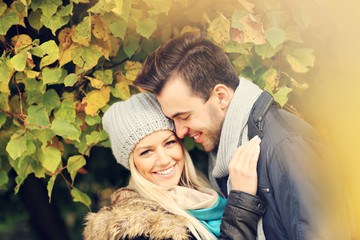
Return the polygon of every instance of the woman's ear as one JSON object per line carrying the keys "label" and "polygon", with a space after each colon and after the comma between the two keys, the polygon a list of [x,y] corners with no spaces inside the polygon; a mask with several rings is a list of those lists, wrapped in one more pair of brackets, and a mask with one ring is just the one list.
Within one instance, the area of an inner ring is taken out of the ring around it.
{"label": "woman's ear", "polygon": [[213,89],[212,95],[215,97],[219,104],[221,109],[226,110],[229,106],[233,96],[234,92],[234,90],[223,84],[217,84]]}

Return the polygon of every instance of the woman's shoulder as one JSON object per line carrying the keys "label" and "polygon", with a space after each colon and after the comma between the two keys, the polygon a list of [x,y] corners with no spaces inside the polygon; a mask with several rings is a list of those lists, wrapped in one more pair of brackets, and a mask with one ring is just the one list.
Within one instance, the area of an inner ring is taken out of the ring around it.
{"label": "woman's shoulder", "polygon": [[189,233],[186,226],[185,218],[173,214],[167,211],[156,202],[142,197],[135,190],[125,187],[117,190],[113,193],[110,199],[111,204],[102,208],[96,213],[89,212],[85,218],[84,239],[88,240],[97,239],[135,239],[144,236],[150,236],[155,239],[189,239]]}

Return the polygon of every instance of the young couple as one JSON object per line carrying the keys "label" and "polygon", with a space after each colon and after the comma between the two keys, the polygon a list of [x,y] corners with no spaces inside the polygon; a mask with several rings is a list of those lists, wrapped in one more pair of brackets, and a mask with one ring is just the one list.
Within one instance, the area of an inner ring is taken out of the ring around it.
{"label": "young couple", "polygon": [[[113,104],[105,113],[103,119],[103,127],[109,134],[113,153],[118,163],[131,170],[130,186],[118,190],[111,196],[111,206],[102,208],[98,213],[89,213],[86,218],[85,239],[280,239],[349,239],[349,233],[341,228],[341,219],[345,219],[342,206],[337,206],[342,195],[337,192],[340,186],[335,156],[315,129],[299,118],[277,107],[272,97],[251,82],[238,76],[223,50],[199,34],[188,33],[170,41],[147,58],[134,84],[152,93],[140,93],[125,101]],[[209,154],[209,177],[212,187],[196,170],[187,152],[179,140],[187,135],[195,139]]]}

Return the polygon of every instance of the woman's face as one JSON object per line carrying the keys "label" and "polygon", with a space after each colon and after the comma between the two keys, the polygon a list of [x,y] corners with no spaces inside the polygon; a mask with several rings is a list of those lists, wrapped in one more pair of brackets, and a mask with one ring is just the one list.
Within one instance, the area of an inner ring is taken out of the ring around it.
{"label": "woman's face", "polygon": [[138,142],[133,151],[133,156],[135,167],[142,176],[149,181],[161,187],[169,187],[178,185],[182,172],[184,168],[185,160],[183,149],[181,144],[172,131],[168,130],[161,130],[148,135]]}

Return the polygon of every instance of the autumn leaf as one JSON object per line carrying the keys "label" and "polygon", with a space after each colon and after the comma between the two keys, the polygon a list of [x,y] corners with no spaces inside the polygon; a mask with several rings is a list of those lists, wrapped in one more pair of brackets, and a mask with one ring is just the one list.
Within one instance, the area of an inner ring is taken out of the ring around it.
{"label": "autumn leaf", "polygon": [[31,47],[32,41],[31,37],[25,34],[15,35],[11,40],[11,42],[15,49],[15,52],[17,52],[22,49],[19,49],[27,46]]}
{"label": "autumn leaf", "polygon": [[85,76],[86,79],[90,80],[90,83],[92,87],[99,89],[101,89],[105,83],[102,81],[92,77]]}
{"label": "autumn leaf", "polygon": [[106,41],[109,39],[110,30],[108,22],[101,16],[97,15],[93,15],[92,18],[91,24],[92,30],[92,32],[96,38]]}
{"label": "autumn leaf", "polygon": [[207,29],[209,33],[209,35],[213,37],[214,41],[218,43],[227,42],[230,40],[230,34],[229,36],[230,30],[230,22],[223,14],[219,13],[217,18],[214,19],[210,24],[209,28]]}
{"label": "autumn leaf", "polygon": [[82,104],[85,104],[86,102],[85,112],[89,115],[94,116],[96,115],[98,110],[104,106],[109,101],[110,97],[110,88],[108,87],[103,87],[102,89],[98,90],[94,90],[88,93],[86,97],[82,99]]}
{"label": "autumn leaf", "polygon": [[82,22],[72,28],[73,34],[71,38],[73,42],[75,42],[81,45],[86,47],[90,45],[89,44],[91,40],[91,18],[89,17],[85,17]]}
{"label": "autumn leaf", "polygon": [[263,23],[260,22],[253,17],[253,15],[249,14],[236,21],[238,21],[243,27],[242,32],[244,33],[239,35],[234,34],[238,32],[239,31],[233,31],[233,40],[242,43],[250,42],[256,44],[262,44],[266,43],[265,38],[265,33],[263,27]]}
{"label": "autumn leaf", "polygon": [[141,70],[142,68],[142,64],[139,62],[127,61],[125,64],[124,68],[126,72],[125,74],[126,78],[132,81],[134,81],[136,77]]}
{"label": "autumn leaf", "polygon": [[291,51],[287,50],[284,51],[285,57],[292,69],[294,71],[298,73],[305,73],[309,71],[309,67],[310,67],[314,66],[315,58],[314,53],[313,55],[314,50],[309,48],[298,48],[300,49],[290,50]]}

